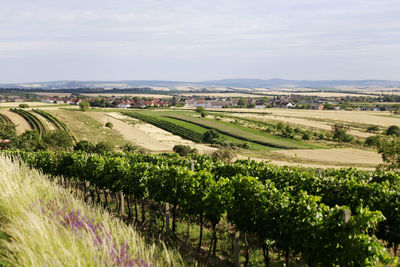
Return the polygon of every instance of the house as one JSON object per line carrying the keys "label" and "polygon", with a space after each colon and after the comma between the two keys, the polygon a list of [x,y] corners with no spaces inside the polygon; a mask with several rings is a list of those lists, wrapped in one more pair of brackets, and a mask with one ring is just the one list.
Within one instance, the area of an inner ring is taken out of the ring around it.
{"label": "house", "polygon": [[283,107],[287,109],[291,109],[295,108],[296,104],[293,104],[289,102],[290,103],[288,103]]}
{"label": "house", "polygon": [[72,99],[70,102],[71,105],[78,105],[83,101],[80,99]]}
{"label": "house", "polygon": [[309,109],[316,110],[322,110],[324,109],[324,105],[320,103],[314,103],[309,105]]}
{"label": "house", "polygon": [[121,108],[123,109],[131,107],[131,103],[124,101],[126,102],[122,102],[116,105],[116,108]]}
{"label": "house", "polygon": [[42,98],[41,101],[43,103],[50,103],[53,101],[49,98]]}

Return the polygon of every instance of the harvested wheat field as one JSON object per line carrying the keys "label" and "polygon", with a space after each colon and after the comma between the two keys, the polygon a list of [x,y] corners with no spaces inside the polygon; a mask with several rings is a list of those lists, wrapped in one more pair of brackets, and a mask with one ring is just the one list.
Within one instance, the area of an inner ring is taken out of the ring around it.
{"label": "harvested wheat field", "polygon": [[334,165],[341,164],[344,166],[369,166],[373,167],[383,163],[381,156],[376,152],[350,148],[339,148],[337,149],[329,149],[307,150],[282,150],[271,152],[274,154],[279,154],[287,157],[291,157],[293,161],[300,160],[310,161],[310,163],[321,163],[330,164],[330,163]]}
{"label": "harvested wheat field", "polygon": [[31,130],[31,128],[25,119],[19,115],[8,110],[1,110],[0,112],[9,118],[12,122],[12,123],[16,125],[16,133],[19,135],[23,133],[27,130]]}
{"label": "harvested wheat field", "polygon": [[[258,113],[266,113],[272,115],[287,117],[291,117],[309,119],[319,119],[331,121],[334,123],[335,121],[342,122],[357,123],[369,125],[373,124],[376,125],[386,127],[400,124],[400,117],[390,116],[390,112],[385,112],[377,111],[379,112],[359,111],[343,111],[321,110],[309,110],[287,109],[281,109],[276,108],[272,109],[242,109],[238,112]],[[224,111],[230,112],[237,113],[239,109],[224,109]]]}
{"label": "harvested wheat field", "polygon": [[104,125],[107,122],[111,122],[113,125],[113,129],[120,134],[123,138],[136,144],[146,149],[153,151],[160,151],[158,152],[166,151],[170,151],[172,148],[168,145],[163,143],[141,131],[132,125],[119,119],[112,116],[112,113],[109,115],[102,112],[86,112],[90,117],[100,122]]}

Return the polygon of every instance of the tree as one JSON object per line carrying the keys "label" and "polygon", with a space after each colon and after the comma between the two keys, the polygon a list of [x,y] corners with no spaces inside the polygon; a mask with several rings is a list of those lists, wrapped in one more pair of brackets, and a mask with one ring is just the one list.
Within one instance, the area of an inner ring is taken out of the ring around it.
{"label": "tree", "polygon": [[84,100],[85,101],[81,101],[79,104],[79,109],[82,111],[86,111],[88,108],[89,110],[90,104],[88,101]]}
{"label": "tree", "polygon": [[244,108],[247,106],[247,103],[245,99],[244,98],[240,98],[238,101],[237,105]]}
{"label": "tree", "polygon": [[113,128],[113,126],[112,122],[108,122],[104,125],[106,126],[104,127]]}
{"label": "tree", "polygon": [[400,136],[400,128],[398,126],[394,125],[390,126],[386,131],[385,134],[388,135],[394,135],[398,137]]}
{"label": "tree", "polygon": [[207,116],[208,115],[204,112],[202,112],[201,114],[201,118],[202,116],[203,118]]}
{"label": "tree", "polygon": [[347,132],[349,129],[349,127],[341,123],[338,123],[334,125],[333,124],[332,129],[333,139],[342,142],[349,142],[353,140],[353,137],[347,134]]}
{"label": "tree", "polygon": [[378,147],[378,151],[381,155],[383,160],[386,164],[385,168],[391,170],[400,170],[400,138],[396,136],[392,135],[388,135],[390,136],[382,136],[379,140]]}
{"label": "tree", "polygon": [[210,143],[211,145],[215,143],[215,140],[219,138],[220,136],[218,132],[216,130],[212,129],[207,131],[203,134],[202,141],[206,143]]}

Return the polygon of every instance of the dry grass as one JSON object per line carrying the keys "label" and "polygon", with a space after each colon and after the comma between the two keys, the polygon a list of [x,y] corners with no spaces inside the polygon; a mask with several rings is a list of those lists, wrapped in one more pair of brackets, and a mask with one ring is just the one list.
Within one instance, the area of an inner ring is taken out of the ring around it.
{"label": "dry grass", "polygon": [[[26,166],[2,156],[0,160],[0,205],[1,217],[0,232],[4,233],[8,238],[0,239],[1,245],[0,261],[1,265],[10,266],[117,266],[117,260],[121,258],[130,259],[139,259],[157,266],[180,266],[184,265],[178,253],[163,246],[160,241],[158,245],[146,243],[133,228],[129,227],[100,208],[88,206],[75,198],[64,189],[51,182],[47,177],[34,170],[30,170]],[[61,210],[49,208],[48,203],[60,203]],[[122,246],[128,246],[126,256],[122,257]],[[71,223],[71,213],[78,223]],[[93,229],[92,225],[100,225]]]}
{"label": "dry grass", "polygon": [[88,115],[90,111],[86,112],[82,112],[77,110],[45,110],[54,115],[59,119],[64,122],[71,133],[73,135],[79,140],[87,140],[90,142],[95,144],[101,141],[109,142],[114,145],[121,146],[130,142],[126,140],[121,135],[114,130],[108,128],[102,123],[94,119]]}

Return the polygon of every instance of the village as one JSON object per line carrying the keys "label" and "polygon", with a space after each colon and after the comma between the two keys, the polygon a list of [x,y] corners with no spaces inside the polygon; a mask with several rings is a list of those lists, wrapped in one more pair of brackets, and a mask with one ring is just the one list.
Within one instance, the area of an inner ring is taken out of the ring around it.
{"label": "village", "polygon": [[155,107],[169,107],[173,106],[187,108],[191,108],[202,107],[211,109],[234,108],[252,108],[259,109],[272,108],[295,109],[324,110],[338,110],[381,111],[391,111],[400,109],[396,105],[389,103],[379,103],[379,98],[369,98],[357,96],[337,97],[301,96],[297,95],[285,96],[245,97],[222,97],[187,96],[174,95],[173,97],[162,95],[158,98],[154,97],[132,96],[100,96],[94,97],[82,95],[60,96],[25,97],[19,96],[4,96],[0,95],[0,102],[30,102],[39,101],[42,103],[46,103],[68,105],[79,105],[80,102],[85,101],[89,102],[91,107],[116,108],[121,109],[134,108],[143,109]]}

